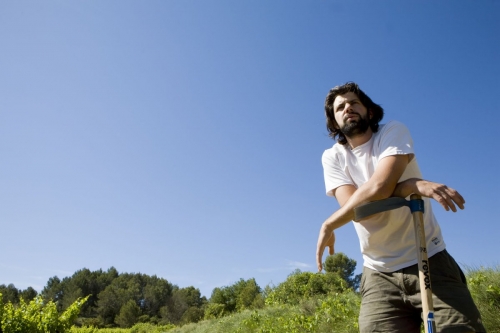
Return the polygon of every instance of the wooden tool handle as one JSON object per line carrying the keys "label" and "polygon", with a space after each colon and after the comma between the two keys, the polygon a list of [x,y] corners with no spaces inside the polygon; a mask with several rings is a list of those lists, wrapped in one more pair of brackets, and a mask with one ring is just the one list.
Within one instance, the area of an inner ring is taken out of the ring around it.
{"label": "wooden tool handle", "polygon": [[[427,247],[424,226],[423,211],[417,210],[412,212],[414,225],[417,250],[418,265],[419,273],[419,278],[421,293],[423,318],[425,330],[426,333],[433,333],[437,332],[434,320],[434,311],[433,307],[431,283],[429,262],[428,260]],[[420,195],[412,194],[409,201],[416,200],[421,200]]]}

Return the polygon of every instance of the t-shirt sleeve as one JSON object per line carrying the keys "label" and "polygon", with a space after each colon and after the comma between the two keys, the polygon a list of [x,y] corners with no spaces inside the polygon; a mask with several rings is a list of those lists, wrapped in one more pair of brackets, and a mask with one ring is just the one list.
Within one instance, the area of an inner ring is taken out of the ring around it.
{"label": "t-shirt sleeve", "polygon": [[345,185],[354,185],[352,179],[348,176],[344,170],[345,166],[342,166],[342,157],[339,153],[335,154],[332,150],[326,150],[322,156],[322,162],[324,174],[324,178],[326,191],[326,196],[333,196],[333,191],[340,186]]}
{"label": "t-shirt sleeve", "polygon": [[399,122],[395,121],[391,121],[384,126],[382,135],[380,136],[379,147],[380,154],[378,156],[379,161],[385,157],[395,155],[404,155],[409,154],[413,156],[414,152],[413,140],[407,127],[403,124]]}

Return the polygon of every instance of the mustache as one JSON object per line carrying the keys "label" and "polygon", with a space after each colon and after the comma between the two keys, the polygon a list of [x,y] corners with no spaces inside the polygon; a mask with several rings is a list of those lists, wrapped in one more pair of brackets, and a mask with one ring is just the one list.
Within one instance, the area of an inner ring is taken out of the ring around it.
{"label": "mustache", "polygon": [[344,121],[348,119],[350,117],[348,116],[355,115],[359,115],[357,116],[361,118],[361,115],[359,113],[355,112],[352,112],[348,114],[344,117]]}

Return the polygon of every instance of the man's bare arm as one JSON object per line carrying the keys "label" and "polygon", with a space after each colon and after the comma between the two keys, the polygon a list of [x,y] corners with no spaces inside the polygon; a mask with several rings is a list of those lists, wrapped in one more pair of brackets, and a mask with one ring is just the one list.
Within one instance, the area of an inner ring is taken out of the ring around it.
{"label": "man's bare arm", "polygon": [[333,231],[354,219],[354,208],[363,203],[384,199],[390,197],[393,193],[397,185],[400,178],[407,166],[409,161],[409,155],[394,155],[383,158],[379,163],[374,173],[370,179],[356,190],[353,186],[341,186],[333,193],[342,207],[326,219],[321,228],[317,245],[317,260],[318,270],[322,271],[322,257],[326,246],[331,247],[330,254],[334,246],[331,241]]}
{"label": "man's bare arm", "polygon": [[[334,191],[334,196],[335,196],[341,208],[343,206],[356,190],[356,187],[352,185],[343,185],[339,187]],[[331,235],[324,246],[329,248],[328,254],[332,255],[334,254],[334,250],[335,236],[334,232],[331,232]],[[327,236],[326,234],[325,237]]]}

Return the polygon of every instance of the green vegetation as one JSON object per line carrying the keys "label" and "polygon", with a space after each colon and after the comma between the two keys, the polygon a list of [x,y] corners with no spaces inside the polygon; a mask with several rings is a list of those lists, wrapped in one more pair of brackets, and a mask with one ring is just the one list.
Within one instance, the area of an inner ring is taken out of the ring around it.
{"label": "green vegetation", "polygon": [[467,269],[467,281],[469,289],[481,314],[484,325],[488,332],[500,333],[500,266],[493,268]]}
{"label": "green vegetation", "polygon": [[18,305],[14,306],[11,302],[4,304],[2,295],[0,292],[0,321],[1,325],[0,332],[9,333],[23,333],[27,332],[34,333],[64,333],[69,331],[74,321],[80,312],[82,305],[87,301],[87,297],[82,299],[78,299],[60,314],[57,310],[55,303],[51,301],[44,303],[41,297],[36,297],[27,303],[21,298]]}
{"label": "green vegetation", "polygon": [[247,310],[227,316],[218,320],[208,320],[195,324],[191,324],[173,329],[168,333],[210,333],[231,332],[248,333],[252,332],[269,333],[336,332],[358,332],[357,317],[360,297],[352,291],[346,291],[345,293],[337,294],[321,298],[312,298],[304,301],[297,305],[269,305],[260,310]]}
{"label": "green vegetation", "polygon": [[139,323],[128,329],[122,328],[106,328],[84,327],[78,327],[74,326],[70,329],[69,333],[156,333],[171,332],[171,330],[177,326],[171,325],[156,325],[148,323]]}
{"label": "green vegetation", "polygon": [[[290,274],[284,282],[276,286],[259,287],[254,279],[240,280],[231,285],[214,289],[209,300],[201,296],[199,290],[193,287],[180,288],[161,278],[139,274],[118,273],[114,268],[104,271],[91,272],[85,269],[77,272],[71,277],[60,280],[56,277],[51,278],[40,295],[30,288],[23,291],[17,289],[12,285],[0,285],[0,333],[24,332],[95,333],[213,333],[236,332],[241,333],[358,332],[357,320],[361,298],[357,290],[361,276],[354,276],[356,262],[343,254],[339,253],[327,258],[324,266],[327,273],[316,273],[296,271]],[[466,274],[469,288],[479,308],[488,332],[500,332],[500,267],[490,268],[468,269]]]}

